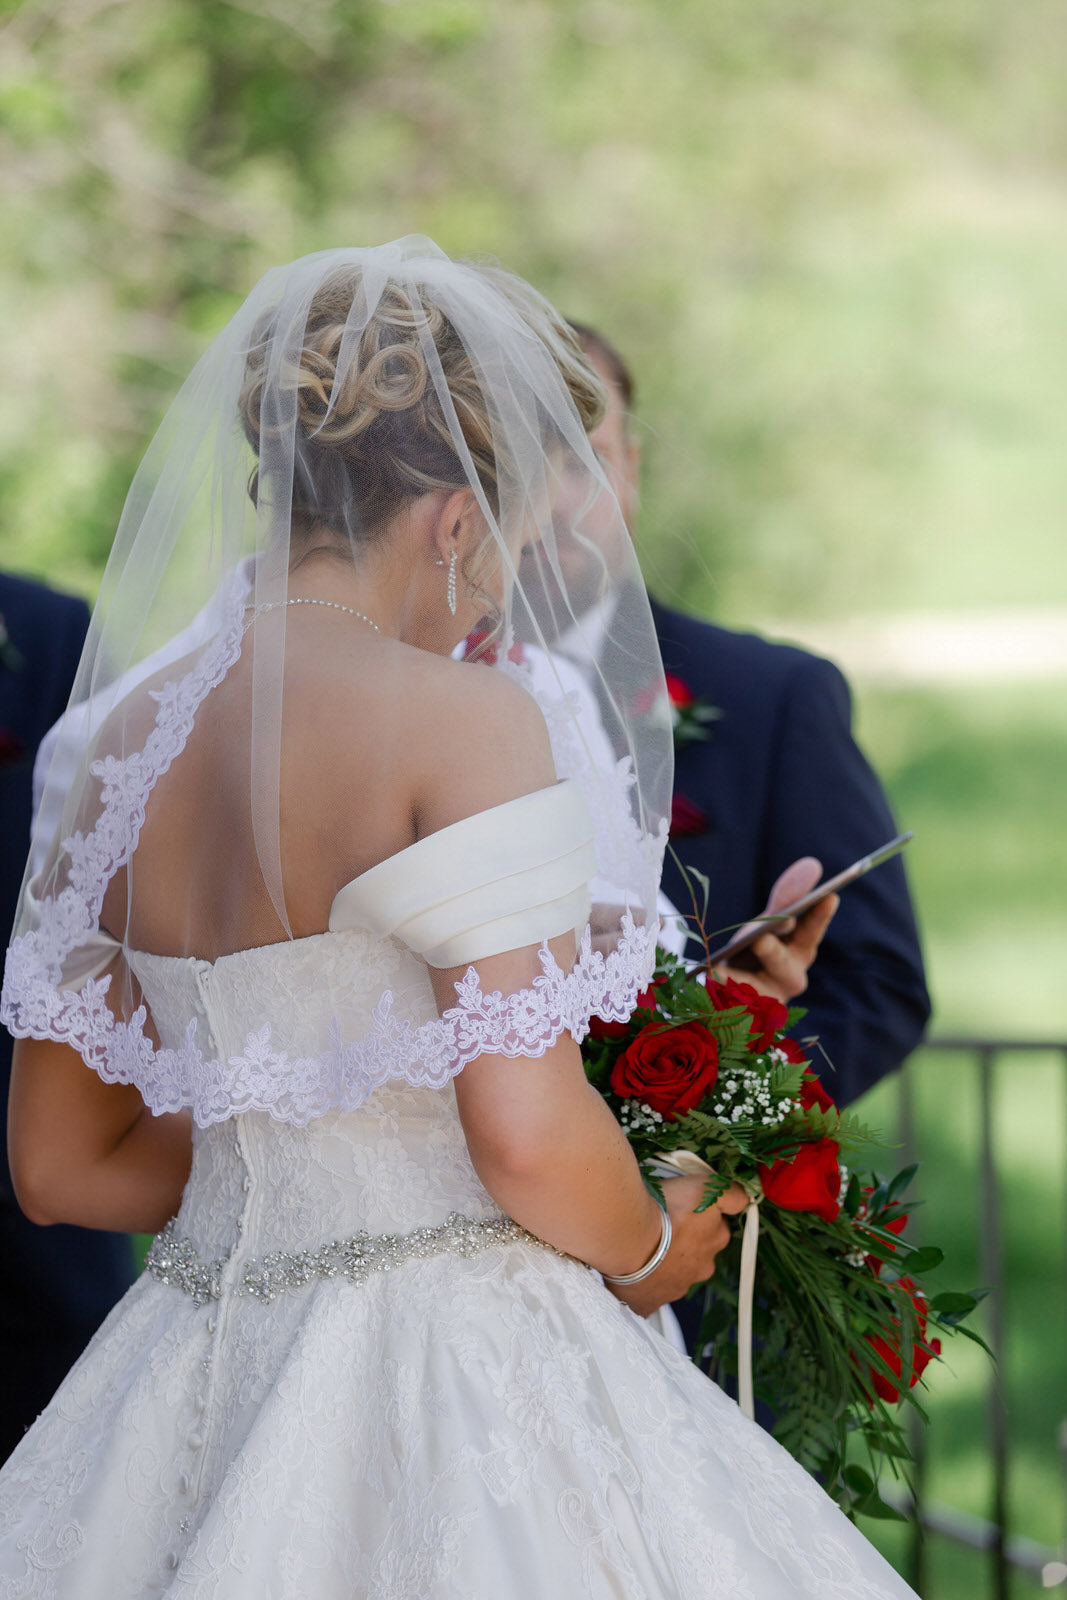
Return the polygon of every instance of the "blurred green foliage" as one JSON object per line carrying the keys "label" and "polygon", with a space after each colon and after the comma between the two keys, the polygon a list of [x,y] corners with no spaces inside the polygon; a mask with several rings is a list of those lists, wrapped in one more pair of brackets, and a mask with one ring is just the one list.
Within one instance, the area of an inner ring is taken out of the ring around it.
{"label": "blurred green foliage", "polygon": [[493,252],[623,343],[639,375],[650,465],[642,552],[662,592],[729,615],[833,614],[842,608],[1030,599],[1049,568],[1067,592],[1059,532],[1067,466],[1060,388],[1067,338],[1059,303],[1067,258],[1067,125],[1050,66],[1067,45],[1067,12],[1051,0],[744,0],[307,0],[299,9],[277,0],[24,0],[0,31],[0,126],[6,267],[0,268],[0,306],[13,382],[0,411],[5,560],[92,589],[130,470],[164,402],[209,335],[267,265],[307,249],[425,230],[449,249]]}

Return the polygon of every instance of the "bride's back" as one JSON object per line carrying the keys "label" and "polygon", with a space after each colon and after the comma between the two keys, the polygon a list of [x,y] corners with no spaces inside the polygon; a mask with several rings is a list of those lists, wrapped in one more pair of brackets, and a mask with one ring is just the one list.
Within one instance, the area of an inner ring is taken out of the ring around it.
{"label": "bride's back", "polygon": [[459,671],[470,680],[472,670],[372,634],[351,617],[310,608],[287,622],[278,807],[285,927],[265,883],[252,816],[249,774],[252,770],[254,625],[247,632],[241,656],[202,705],[183,751],[152,791],[131,866],[112,881],[104,906],[104,926],[128,920],[128,941],[135,949],[214,960],[233,951],[325,931],[336,892],[357,876],[415,841],[418,811],[432,796],[442,716],[461,715]]}
{"label": "bride's back", "polygon": [[[554,314],[517,280],[428,262],[421,267],[429,282],[375,281],[376,302],[360,265],[308,275],[310,298],[282,298],[254,321],[242,350],[237,419],[257,461],[250,485],[261,549],[252,568],[239,655],[197,709],[181,753],[155,781],[132,860],[109,884],[102,920],[132,948],[207,958],[325,930],[335,894],[355,877],[453,819],[523,788],[499,750],[481,796],[471,771],[472,749],[486,746],[485,700],[510,708],[516,725],[544,744],[515,685],[449,659],[459,639],[503,605],[505,574],[549,507],[547,443],[574,431],[576,402],[587,425],[599,412],[602,397],[593,372]],[[120,706],[121,748],[143,714]],[[166,679],[159,675],[137,691],[147,710]],[[497,518],[514,531],[503,541]]]}

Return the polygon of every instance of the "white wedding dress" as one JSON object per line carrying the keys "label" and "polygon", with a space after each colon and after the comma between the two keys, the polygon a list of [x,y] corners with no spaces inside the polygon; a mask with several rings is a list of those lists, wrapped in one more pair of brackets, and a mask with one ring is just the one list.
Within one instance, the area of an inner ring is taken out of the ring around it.
{"label": "white wedding dress", "polygon": [[[0,1476],[0,1598],[9,1600],[507,1600],[862,1600],[888,1600],[912,1593],[807,1475],[677,1350],[617,1301],[588,1269],[536,1242],[501,1215],[470,1165],[451,1083],[385,1081],[355,1107],[346,1082],[327,1078],[336,1016],[365,1010],[367,1033],[434,1021],[437,1014],[421,949],[457,958],[489,921],[513,944],[544,939],[545,921],[585,920],[577,874],[588,848],[566,783],[426,838],[341,891],[327,933],[205,961],[147,954],[131,958],[165,1047],[209,1036],[225,1080],[199,1083],[193,1167],[179,1215],[154,1246],[148,1270],[119,1304]],[[309,1085],[307,1061],[320,1061],[323,1077]],[[521,1056],[500,1070],[523,1072]]]}

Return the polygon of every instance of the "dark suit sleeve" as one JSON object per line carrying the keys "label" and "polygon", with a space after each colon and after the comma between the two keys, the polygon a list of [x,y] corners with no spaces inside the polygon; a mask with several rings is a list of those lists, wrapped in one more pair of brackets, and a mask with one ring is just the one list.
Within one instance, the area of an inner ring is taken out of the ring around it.
{"label": "dark suit sleeve", "polygon": [[[0,1461],[16,1445],[24,1429],[42,1409],[107,1312],[134,1279],[133,1255],[127,1237],[64,1226],[41,1228],[29,1222],[18,1209],[8,1180],[3,1137],[12,1049],[11,1036],[0,1027],[0,1367],[5,1385],[0,1406]],[[22,747],[19,759],[0,768],[0,915],[5,941],[13,917],[29,843],[33,757],[43,735],[65,710],[90,618],[85,602],[0,572],[0,612],[23,661],[17,668],[0,668],[0,727],[9,728]]]}
{"label": "dark suit sleeve", "polygon": [[[846,888],[800,1001],[809,1012],[794,1031],[801,1039],[816,1034],[820,1047],[812,1055],[831,1093],[841,1103],[851,1102],[902,1061],[920,1040],[930,1012],[919,941],[902,859],[895,858]],[[888,840],[898,831],[881,786],[851,734],[851,698],[843,676],[829,661],[803,655],[784,704],[775,749],[771,804],[766,823],[766,862],[771,880],[799,855],[816,854],[828,876]]]}

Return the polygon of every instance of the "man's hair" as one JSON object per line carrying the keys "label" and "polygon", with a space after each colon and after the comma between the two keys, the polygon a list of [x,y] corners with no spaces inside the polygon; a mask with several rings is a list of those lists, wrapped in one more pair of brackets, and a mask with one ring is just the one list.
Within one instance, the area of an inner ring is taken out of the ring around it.
{"label": "man's hair", "polygon": [[626,412],[632,411],[635,398],[635,384],[632,374],[623,357],[613,344],[599,331],[578,321],[569,319],[569,324],[585,351],[594,361],[599,360],[607,371],[614,387],[620,392]]}

